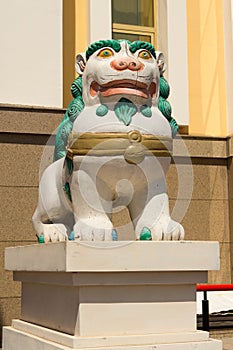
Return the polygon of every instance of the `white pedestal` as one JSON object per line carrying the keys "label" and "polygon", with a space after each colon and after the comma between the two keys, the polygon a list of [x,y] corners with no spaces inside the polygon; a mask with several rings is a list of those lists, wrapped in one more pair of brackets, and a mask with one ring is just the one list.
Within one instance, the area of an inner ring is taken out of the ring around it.
{"label": "white pedestal", "polygon": [[219,245],[215,242],[127,242],[67,242],[7,248],[5,256],[5,268],[14,271],[14,280],[22,281],[22,305],[21,320],[12,320],[12,327],[4,327],[3,350],[96,349],[124,349],[189,350],[193,349],[204,350],[222,350],[221,341],[209,339],[209,333],[196,330],[196,283],[205,283],[207,279],[207,271],[219,269]]}

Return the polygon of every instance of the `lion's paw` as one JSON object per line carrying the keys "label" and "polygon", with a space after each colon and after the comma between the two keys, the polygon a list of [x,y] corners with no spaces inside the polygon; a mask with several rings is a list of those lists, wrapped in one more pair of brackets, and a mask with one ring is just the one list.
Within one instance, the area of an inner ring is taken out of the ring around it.
{"label": "lion's paw", "polygon": [[89,222],[88,220],[79,219],[74,226],[74,240],[91,241],[112,241],[113,239],[112,233],[114,230],[113,231],[113,226],[110,220],[100,221],[99,223],[95,223],[92,221]]}
{"label": "lion's paw", "polygon": [[67,230],[65,226],[65,225],[56,223],[58,224],[43,224],[43,232],[40,237],[38,237],[39,244],[40,243],[44,243],[62,241],[66,241],[67,239]]}
{"label": "lion's paw", "polygon": [[159,221],[152,226],[151,229],[152,239],[155,240],[172,240],[176,241],[179,240],[183,240],[185,235],[184,230],[182,225],[175,221],[171,219],[168,220],[170,221]]}
{"label": "lion's paw", "polygon": [[171,240],[175,241],[184,239],[185,234],[183,226],[179,223],[173,220],[169,217],[167,217],[160,220],[159,220],[154,224],[147,227],[146,226],[142,228],[138,235],[138,239],[143,240],[154,240],[158,241],[163,240]]}

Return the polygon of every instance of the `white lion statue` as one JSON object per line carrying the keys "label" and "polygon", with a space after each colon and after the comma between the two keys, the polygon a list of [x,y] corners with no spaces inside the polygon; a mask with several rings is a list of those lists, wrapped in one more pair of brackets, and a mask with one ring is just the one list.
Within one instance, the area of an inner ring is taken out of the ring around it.
{"label": "white lion statue", "polygon": [[184,229],[179,223],[171,219],[169,212],[169,203],[166,188],[165,176],[171,160],[172,138],[179,128],[171,115],[170,105],[166,100],[169,94],[169,86],[163,76],[165,66],[163,54],[155,51],[154,47],[149,43],[138,41],[132,42],[121,40],[102,40],[90,45],[84,54],[76,55],[76,69],[79,75],[72,85],[71,89],[74,99],[70,104],[57,132],[54,158],[54,162],[46,168],[42,176],[39,187],[39,204],[33,216],[33,224],[40,242],[72,240],[93,241],[108,241],[117,240],[117,230],[113,225],[111,219],[113,210],[122,206],[127,207],[135,229],[135,238],[139,240],[180,240],[184,238]]}

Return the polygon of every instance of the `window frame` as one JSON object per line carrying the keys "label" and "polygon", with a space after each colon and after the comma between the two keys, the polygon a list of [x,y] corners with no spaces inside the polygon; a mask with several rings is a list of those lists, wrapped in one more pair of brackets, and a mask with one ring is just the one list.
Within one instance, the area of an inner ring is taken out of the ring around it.
{"label": "window frame", "polygon": [[154,25],[153,27],[125,24],[116,23],[112,23],[112,34],[117,33],[143,35],[149,36],[151,39],[151,44],[155,46],[156,48],[156,36],[157,18],[157,14],[156,16],[157,10],[157,0],[151,0],[153,1],[154,15]]}
{"label": "window frame", "polygon": [[140,26],[131,25],[119,24],[113,23],[112,27],[112,31],[113,33],[117,33],[141,35],[145,35],[150,37],[151,39],[151,43],[154,44],[155,44],[155,32],[154,27],[150,27]]}

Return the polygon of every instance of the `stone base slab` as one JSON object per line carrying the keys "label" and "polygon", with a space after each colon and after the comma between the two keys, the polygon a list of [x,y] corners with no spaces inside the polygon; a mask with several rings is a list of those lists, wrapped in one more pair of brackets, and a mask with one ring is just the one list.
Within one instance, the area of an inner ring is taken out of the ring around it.
{"label": "stone base slab", "polygon": [[[38,244],[20,247],[10,247],[5,249],[5,269],[13,271],[51,271],[59,272],[63,271],[68,272],[95,272],[138,271],[201,271],[218,270],[220,261],[219,245],[218,242],[188,241],[129,241],[103,242],[84,242],[69,241],[65,242],[58,242],[51,244]],[[208,258],[206,254],[208,251]]]}
{"label": "stone base slab", "polygon": [[21,320],[72,335],[85,336],[108,336],[132,334],[170,333],[179,332],[193,332],[196,328],[196,281],[206,281],[206,272],[187,272],[172,272],[174,273],[160,272],[137,272],[124,274],[120,273],[105,274],[101,273],[70,273],[14,272],[14,279],[22,282]]}
{"label": "stone base slab", "polygon": [[196,331],[196,283],[205,283],[207,279],[207,271],[219,268],[219,244],[215,242],[164,241],[158,242],[61,242],[50,244],[6,248],[5,261],[6,268],[14,271],[14,280],[22,282],[21,320],[47,328],[75,336],[88,337],[138,335],[142,334],[192,332]]}
{"label": "stone base slab", "polygon": [[8,248],[5,255],[5,267],[14,272],[14,280],[22,282],[21,320],[13,321],[12,326],[4,328],[4,350],[41,350],[72,349],[87,350],[96,349],[131,350],[222,350],[221,342],[209,339],[208,333],[196,331],[196,283],[206,283],[208,270],[219,269],[219,244],[215,242],[170,242],[68,242]]}
{"label": "stone base slab", "polygon": [[30,323],[19,320],[12,320],[12,327],[4,327],[3,333],[4,337],[3,350],[10,350],[66,350],[70,349],[89,350],[95,349],[102,350],[122,350],[126,349],[131,350],[200,350],[222,350],[222,341],[210,339],[208,332],[198,331],[192,332],[151,334],[145,335],[141,335],[93,337],[81,337],[68,335],[60,332],[54,331],[44,327],[34,325]]}

